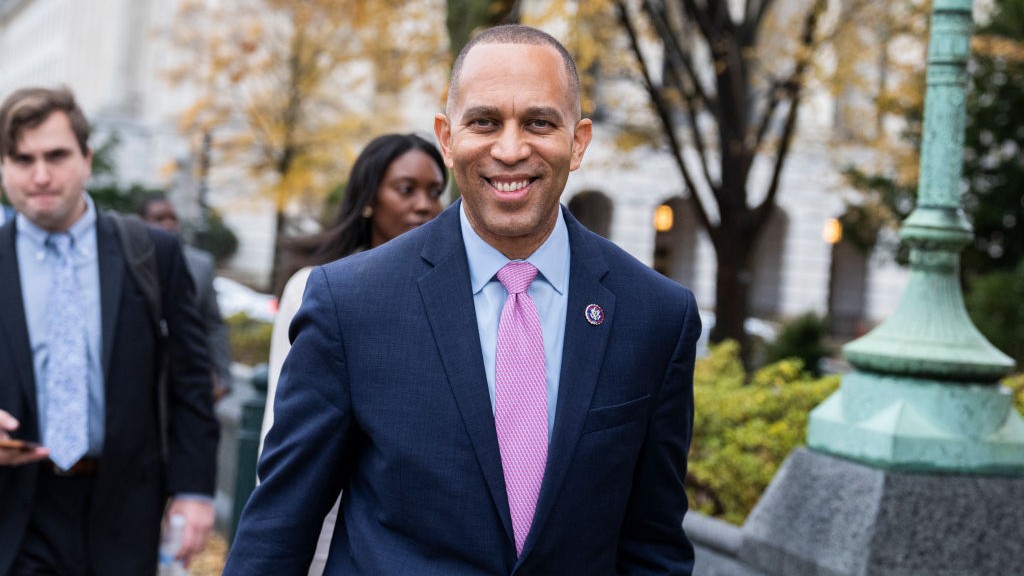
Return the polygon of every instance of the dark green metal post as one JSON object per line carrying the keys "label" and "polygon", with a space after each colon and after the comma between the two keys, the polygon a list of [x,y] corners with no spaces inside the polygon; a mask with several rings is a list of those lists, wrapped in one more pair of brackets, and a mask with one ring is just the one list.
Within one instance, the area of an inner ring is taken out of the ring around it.
{"label": "dark green metal post", "polygon": [[266,400],[268,372],[267,364],[260,364],[254,368],[251,378],[254,394],[243,403],[240,424],[237,434],[237,460],[232,518],[230,529],[229,540],[233,540],[241,513],[256,484],[256,472],[261,429]]}

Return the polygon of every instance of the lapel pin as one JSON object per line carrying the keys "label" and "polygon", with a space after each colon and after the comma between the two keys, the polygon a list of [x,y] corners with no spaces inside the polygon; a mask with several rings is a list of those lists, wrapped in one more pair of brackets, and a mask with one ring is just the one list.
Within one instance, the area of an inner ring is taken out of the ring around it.
{"label": "lapel pin", "polygon": [[589,323],[596,326],[601,324],[604,319],[604,313],[601,307],[596,304],[591,304],[586,307],[585,316]]}

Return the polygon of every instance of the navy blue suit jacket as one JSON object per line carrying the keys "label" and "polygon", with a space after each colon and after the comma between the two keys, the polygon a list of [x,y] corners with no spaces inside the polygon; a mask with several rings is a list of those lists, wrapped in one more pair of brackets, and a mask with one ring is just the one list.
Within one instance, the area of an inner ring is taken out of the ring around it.
{"label": "navy blue suit jacket", "polygon": [[[225,575],[305,574],[323,518],[342,489],[344,496],[326,574],[355,574],[691,574],[694,552],[680,525],[687,507],[683,486],[692,427],[692,374],[700,321],[692,292],[656,273],[566,215],[571,253],[568,308],[556,419],[534,521],[521,557],[517,558],[456,203],[435,220],[384,245],[314,270],[290,333],[294,344],[283,368],[276,400],[275,424],[268,435],[259,468],[261,481],[244,511]],[[606,316],[601,325],[590,325],[583,314],[589,304],[600,304]]]}

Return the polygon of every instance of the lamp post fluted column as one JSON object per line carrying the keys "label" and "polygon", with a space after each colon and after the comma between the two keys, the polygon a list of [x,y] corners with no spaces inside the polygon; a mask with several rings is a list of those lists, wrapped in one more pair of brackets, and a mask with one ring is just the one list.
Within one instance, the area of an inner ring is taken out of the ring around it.
{"label": "lamp post fluted column", "polygon": [[959,278],[960,251],[972,240],[972,230],[960,206],[967,76],[966,67],[970,51],[972,0],[934,0],[931,26],[918,204],[903,224],[900,234],[910,248],[910,280],[896,312],[867,335],[847,345],[843,353],[856,370],[844,377],[841,389],[811,413],[807,443],[812,449],[889,469],[943,471],[962,473],[1024,473],[1024,421],[1012,406],[1011,398],[996,383],[1013,369],[1013,360],[991,345],[972,323],[965,308]]}

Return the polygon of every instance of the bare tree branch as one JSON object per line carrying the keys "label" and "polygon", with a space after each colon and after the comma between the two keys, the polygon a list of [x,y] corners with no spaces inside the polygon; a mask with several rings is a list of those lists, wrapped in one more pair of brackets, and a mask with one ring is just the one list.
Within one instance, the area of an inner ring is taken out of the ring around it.
{"label": "bare tree branch", "polygon": [[683,35],[674,30],[663,5],[660,10],[655,8],[650,0],[644,0],[643,6],[658,34],[659,38],[665,42],[666,56],[680,62],[700,101],[706,108],[711,109],[718,105],[705,89],[689,54],[693,51],[684,49],[679,40]]}
{"label": "bare tree branch", "polygon": [[827,0],[816,0],[805,19],[800,39],[801,49],[797,55],[794,70],[786,86],[790,94],[787,115],[781,134],[771,180],[766,195],[755,211],[756,225],[759,229],[770,216],[775,203],[782,171],[790,149],[795,131],[802,92],[806,78],[806,72],[811,60],[811,51],[820,17],[827,5]]}
{"label": "bare tree branch", "polygon": [[765,109],[757,130],[750,145],[753,150],[759,150],[764,142],[771,125],[775,114],[782,100],[781,95],[785,89],[779,82],[773,81],[771,87],[768,92],[768,101],[765,105]]}
{"label": "bare tree branch", "polygon": [[684,50],[679,41],[683,34],[678,30],[674,29],[664,6],[659,10],[654,7],[649,0],[645,0],[643,6],[659,37],[665,44],[666,53],[665,57],[668,64],[666,72],[683,100],[683,107],[691,126],[693,141],[704,177],[713,191],[717,190],[717,184],[711,173],[709,163],[709,150],[699,123],[699,113],[701,109],[714,110],[717,106],[717,102],[712,102],[703,87],[689,54],[693,51]]}
{"label": "bare tree branch", "polygon": [[684,100],[687,104],[685,107],[692,127],[691,131],[693,135],[694,146],[696,149],[703,175],[713,193],[717,196],[720,185],[718,179],[714,178],[710,170],[709,155],[709,147],[706,142],[703,132],[699,124],[699,110],[692,96],[689,92],[681,92]]}
{"label": "bare tree branch", "polygon": [[690,171],[684,159],[681,146],[675,132],[671,112],[658,88],[654,83],[648,67],[639,44],[638,35],[631,19],[624,0],[615,0],[615,4],[618,18],[630,41],[630,45],[641,71],[645,85],[656,113],[662,123],[665,135],[684,182],[693,199],[698,217],[705,229],[710,231],[712,226],[706,210]]}
{"label": "bare tree branch", "polygon": [[697,23],[703,37],[708,41],[709,45],[718,39],[719,31],[715,26],[707,11],[699,8],[693,0],[681,0],[686,14],[692,20]]}
{"label": "bare tree branch", "polygon": [[775,0],[749,0],[747,7],[745,19],[742,26],[743,30],[742,37],[745,46],[753,46],[756,42],[766,15],[773,4]]}

